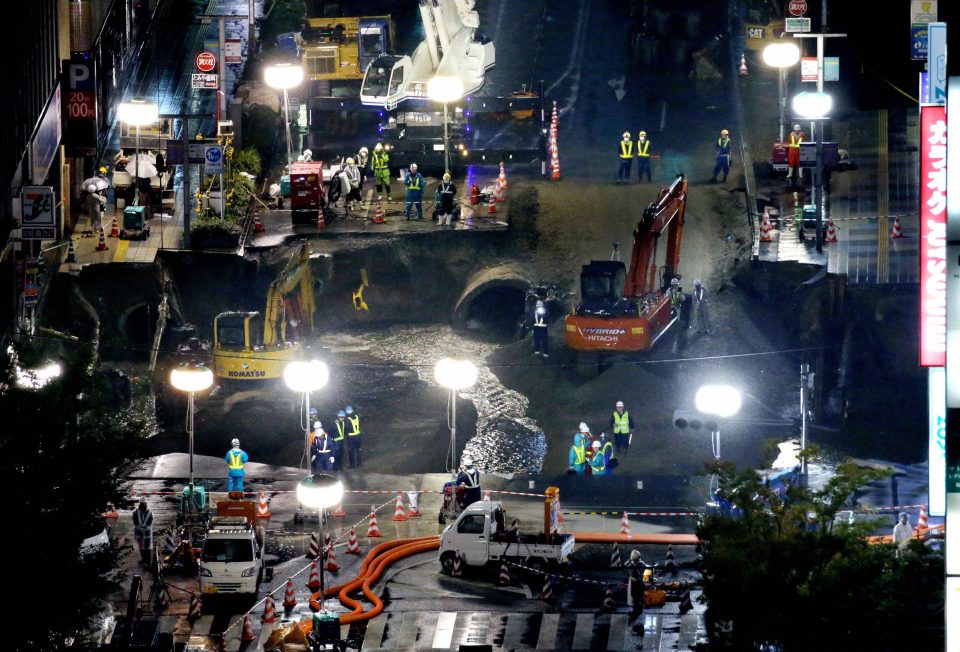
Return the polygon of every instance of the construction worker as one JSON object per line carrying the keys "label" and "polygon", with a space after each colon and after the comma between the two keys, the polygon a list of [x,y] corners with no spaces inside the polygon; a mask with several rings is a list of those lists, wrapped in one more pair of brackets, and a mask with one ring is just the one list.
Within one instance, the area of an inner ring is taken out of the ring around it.
{"label": "construction worker", "polygon": [[675,277],[670,280],[670,286],[667,292],[674,315],[678,315],[682,306],[684,300],[684,296],[678,278]]}
{"label": "construction worker", "polygon": [[615,443],[616,452],[621,454],[626,455],[632,442],[632,431],[634,427],[634,423],[631,415],[624,408],[624,403],[618,400],[615,405],[615,410],[610,418],[609,428],[613,431]]}
{"label": "construction worker", "polygon": [[319,423],[318,418],[318,413],[317,408],[311,407],[309,411],[309,417],[308,424],[310,424],[310,428],[309,443],[312,446],[316,433],[314,429],[314,424]]}
{"label": "construction worker", "polygon": [[[642,616],[644,608],[644,597],[645,589],[643,579],[643,574],[645,567],[638,550],[635,549],[631,551],[629,560],[623,564],[627,570],[628,576],[628,601],[632,607],[630,614],[630,621]],[[640,626],[642,630],[642,620]]]}
{"label": "construction worker", "polygon": [[716,178],[719,173],[723,173],[722,181],[725,182],[729,173],[730,167],[730,157],[732,149],[731,141],[728,130],[724,129],[721,132],[716,144],[716,164],[711,178],[711,182],[716,182]]}
{"label": "construction worker", "polygon": [[591,446],[592,450],[592,455],[590,459],[591,475],[606,475],[606,470],[605,457],[601,449],[601,442],[598,440],[592,442]]}
{"label": "construction worker", "polygon": [[638,182],[642,183],[644,173],[646,174],[648,183],[651,181],[650,149],[651,145],[644,130],[639,132],[637,146],[638,168]]}
{"label": "construction worker", "polygon": [[345,207],[348,213],[351,207],[351,202],[361,202],[361,193],[360,189],[361,177],[360,171],[354,159],[351,157],[346,159],[346,165],[341,175],[342,181],[342,194],[344,198]]}
{"label": "construction worker", "polygon": [[572,472],[581,475],[585,474],[587,464],[586,453],[585,434],[590,433],[586,423],[580,422],[580,432],[576,433],[573,438],[573,444],[571,447],[568,458],[568,473]]}
{"label": "construction worker", "polygon": [[314,474],[326,471],[333,471],[337,457],[334,446],[325,430],[322,429],[320,422],[316,422],[315,427],[317,434],[313,441],[311,448],[311,467]]}
{"label": "construction worker", "polygon": [[148,506],[146,498],[141,498],[138,508],[132,514],[135,541],[141,556],[141,564],[145,566],[150,566],[153,548],[153,531],[154,515]]}
{"label": "construction worker", "polygon": [[359,149],[356,159],[357,165],[360,172],[361,182],[361,188],[367,177],[367,173],[369,162],[369,152],[368,148],[364,146]]}
{"label": "construction worker", "polygon": [[410,165],[409,172],[404,181],[406,189],[406,200],[405,217],[408,222],[411,218],[411,208],[415,203],[417,211],[417,220],[422,221],[422,197],[424,184],[424,180],[422,176],[418,171],[418,167],[416,163]]}
{"label": "construction worker", "polygon": [[481,500],[480,473],[473,465],[473,460],[469,457],[464,457],[456,481],[456,486],[464,486],[462,507],[464,509],[474,502]]}
{"label": "construction worker", "polygon": [[[346,438],[349,425],[345,419],[346,415],[344,411],[340,410],[337,415],[337,419],[335,422],[335,432],[333,436],[333,444],[342,451],[346,445]],[[338,471],[342,470],[342,457],[337,457],[334,464],[334,470]]]}
{"label": "construction worker", "polygon": [[692,306],[692,317],[693,321],[691,328],[695,326],[698,334],[709,334],[708,306],[704,288],[700,279],[694,280],[694,288],[691,296]]}
{"label": "construction worker", "polygon": [[607,439],[605,432],[601,432],[599,442],[601,444],[600,449],[600,454],[604,457],[605,475],[613,475],[613,468],[618,465],[614,450],[614,444]]}
{"label": "construction worker", "polygon": [[347,441],[349,457],[349,468],[360,468],[362,461],[362,447],[361,420],[352,407],[348,405],[345,410],[345,413],[349,426],[347,430]]}
{"label": "construction worker", "polygon": [[455,185],[452,183],[450,173],[445,173],[442,178],[442,181],[437,190],[438,206],[437,204],[438,226],[445,225],[450,226],[454,210],[455,198],[457,190]]}
{"label": "construction worker", "polygon": [[900,555],[914,535],[913,529],[909,522],[909,517],[905,512],[901,512],[898,516],[898,523],[893,527],[892,540],[897,547],[896,554]]}
{"label": "construction worker", "polygon": [[225,454],[225,459],[228,464],[228,491],[243,491],[243,484],[245,473],[244,466],[249,460],[248,454],[241,449],[239,439],[234,438],[231,443],[232,448]]}
{"label": "construction worker", "polygon": [[618,173],[616,183],[629,183],[633,157],[633,143],[629,132],[623,132],[621,141],[618,144],[618,152],[619,160]]}
{"label": "construction worker", "polygon": [[377,197],[378,201],[382,200],[382,194],[385,193],[388,201],[392,201],[391,190],[391,181],[389,167],[390,156],[385,150],[382,143],[376,143],[371,162],[376,183],[378,196]]}
{"label": "construction worker", "polygon": [[544,358],[549,357],[548,348],[549,350],[549,339],[548,326],[545,320],[545,315],[546,311],[544,302],[537,299],[534,312],[533,335],[535,355],[542,355]]}
{"label": "construction worker", "polygon": [[798,172],[798,179],[803,180],[803,172],[800,166],[800,147],[805,138],[805,134],[802,132],[800,124],[798,123],[794,125],[793,130],[789,135],[788,144],[788,167],[787,178],[791,178],[795,167]]}
{"label": "construction worker", "polygon": [[102,194],[97,190],[96,185],[92,184],[83,189],[85,194],[84,199],[84,205],[90,219],[91,227],[91,231],[95,233],[99,232],[102,224],[102,217],[105,207],[106,201]]}

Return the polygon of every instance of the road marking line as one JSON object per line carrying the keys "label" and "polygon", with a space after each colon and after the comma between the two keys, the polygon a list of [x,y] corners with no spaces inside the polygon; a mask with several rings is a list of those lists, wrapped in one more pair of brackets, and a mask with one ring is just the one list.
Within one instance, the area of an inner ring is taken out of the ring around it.
{"label": "road marking line", "polygon": [[457,616],[457,612],[442,612],[439,614],[434,639],[433,637],[432,648],[446,649],[450,648],[454,631]]}
{"label": "road marking line", "polygon": [[626,634],[628,623],[628,615],[618,613],[611,616],[607,650],[617,652],[622,652],[626,650]]}
{"label": "road marking line", "polygon": [[551,650],[555,649],[556,639],[558,629],[560,614],[544,614],[541,624],[540,631],[536,647],[538,649],[547,650]]}
{"label": "road marking line", "polygon": [[123,262],[125,258],[129,245],[129,240],[118,240],[117,244],[112,261],[115,262]]}
{"label": "road marking line", "polygon": [[595,618],[593,614],[577,614],[573,640],[571,649],[576,650],[587,650],[591,649],[591,643],[593,636],[593,627]]}

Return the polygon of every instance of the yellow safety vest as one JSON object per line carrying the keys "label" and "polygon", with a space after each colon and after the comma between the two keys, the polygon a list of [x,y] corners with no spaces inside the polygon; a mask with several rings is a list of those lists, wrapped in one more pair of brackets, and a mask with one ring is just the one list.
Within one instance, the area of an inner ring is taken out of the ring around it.
{"label": "yellow safety vest", "polygon": [[389,155],[385,154],[378,155],[375,151],[372,157],[373,170],[380,170],[388,168],[389,160]]}
{"label": "yellow safety vest", "polygon": [[418,175],[409,175],[407,188],[410,190],[420,190],[420,181],[422,177]]}
{"label": "yellow safety vest", "polygon": [[229,463],[229,470],[242,470],[244,467],[242,460],[242,452],[238,452],[230,451],[229,454],[230,458]]}
{"label": "yellow safety vest", "polygon": [[605,471],[605,458],[603,454],[598,450],[591,459],[590,465],[593,471]]}
{"label": "yellow safety vest", "polygon": [[650,142],[651,141],[647,140],[643,142],[638,142],[638,157],[648,157],[650,156],[649,152]]}
{"label": "yellow safety vest", "polygon": [[349,433],[349,436],[358,436],[361,434],[360,429],[360,418],[357,416],[348,417],[348,419],[351,423],[353,427],[353,432]]}
{"label": "yellow safety vest", "polygon": [[799,135],[794,132],[790,132],[790,137],[788,146],[792,148],[800,148],[800,145],[803,141],[803,135],[799,133]]}
{"label": "yellow safety vest", "polygon": [[339,421],[339,419],[336,423],[338,433],[338,437],[333,440],[338,442],[344,440],[344,434],[345,422]]}
{"label": "yellow safety vest", "polygon": [[629,413],[625,410],[621,416],[616,411],[613,413],[614,425],[614,433],[625,434],[629,432]]}
{"label": "yellow safety vest", "polygon": [[632,159],[633,142],[628,140],[626,141],[620,141],[621,153],[619,158],[626,159]]}
{"label": "yellow safety vest", "polygon": [[603,444],[600,450],[602,455],[606,456],[607,452],[610,451],[610,459],[614,459],[615,455],[613,448],[613,444],[608,441]]}
{"label": "yellow safety vest", "polygon": [[581,464],[585,463],[586,456],[585,447],[582,443],[579,446],[575,445],[574,446],[576,464]]}

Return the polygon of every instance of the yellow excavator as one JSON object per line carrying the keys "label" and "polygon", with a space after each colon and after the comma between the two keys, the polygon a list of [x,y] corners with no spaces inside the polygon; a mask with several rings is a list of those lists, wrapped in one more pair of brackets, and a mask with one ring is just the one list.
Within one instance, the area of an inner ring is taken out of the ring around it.
{"label": "yellow excavator", "polygon": [[214,321],[214,372],[219,379],[261,381],[280,378],[287,363],[301,358],[302,344],[301,338],[313,333],[315,305],[309,249],[302,241],[282,272],[271,284],[268,290],[263,318],[259,312],[224,312],[217,315]]}

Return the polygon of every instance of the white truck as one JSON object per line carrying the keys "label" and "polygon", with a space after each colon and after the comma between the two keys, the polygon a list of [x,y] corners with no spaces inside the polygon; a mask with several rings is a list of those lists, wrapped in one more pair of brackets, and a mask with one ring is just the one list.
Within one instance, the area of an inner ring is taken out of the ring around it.
{"label": "white truck", "polygon": [[[552,568],[567,562],[574,548],[576,538],[571,534],[562,534],[557,531],[558,502],[549,497],[545,506],[544,531],[537,535],[526,535],[509,530],[506,526],[506,517],[500,502],[487,500],[475,502],[468,506],[455,521],[446,527],[441,536],[440,561],[443,570],[448,573],[452,572],[455,558],[459,554],[463,563],[469,566],[483,566],[489,563],[504,560],[520,564],[537,571]],[[557,505],[552,509],[551,502]]]}
{"label": "white truck", "polygon": [[224,500],[217,503],[217,516],[212,518],[203,544],[199,568],[199,579],[201,594],[206,597],[217,595],[256,595],[260,583],[265,577],[264,559],[265,531],[257,522],[255,502],[242,500]]}

